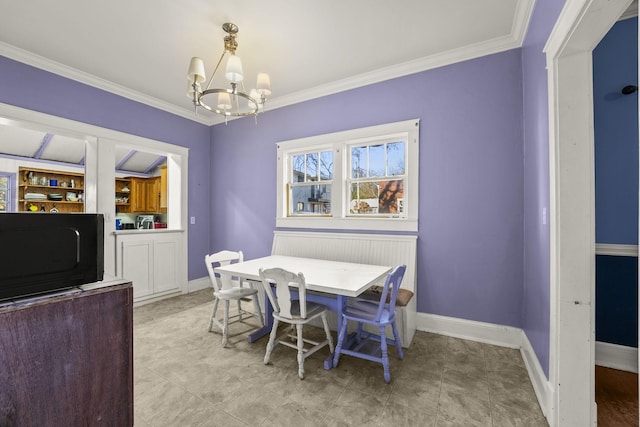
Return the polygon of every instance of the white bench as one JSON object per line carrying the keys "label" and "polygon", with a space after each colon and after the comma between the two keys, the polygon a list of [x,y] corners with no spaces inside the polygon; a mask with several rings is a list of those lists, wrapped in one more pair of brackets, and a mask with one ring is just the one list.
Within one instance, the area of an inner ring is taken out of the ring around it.
{"label": "white bench", "polygon": [[[397,306],[397,324],[403,347],[408,347],[411,343],[416,330],[416,255],[417,237],[406,235],[392,235],[368,234],[312,232],[284,231],[275,231],[272,248],[272,255],[284,255],[368,264],[386,265],[391,266],[406,264],[407,268],[400,288],[409,290],[414,294],[405,307]],[[333,330],[337,329],[337,319],[335,315],[328,319]],[[392,338],[390,330],[387,334]]]}

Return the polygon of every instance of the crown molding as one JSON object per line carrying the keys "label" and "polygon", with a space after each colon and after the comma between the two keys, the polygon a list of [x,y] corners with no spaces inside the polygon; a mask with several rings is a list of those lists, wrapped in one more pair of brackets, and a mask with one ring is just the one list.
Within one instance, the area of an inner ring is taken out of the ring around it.
{"label": "crown molding", "polygon": [[[272,110],[329,95],[417,73],[472,59],[521,47],[524,40],[534,5],[534,0],[523,0],[517,2],[513,26],[509,35],[470,45],[461,48],[379,69],[290,94],[270,99],[266,109]],[[225,121],[220,119],[219,123]]]}
{"label": "crown molding", "polygon": [[510,37],[503,37],[458,49],[376,70],[326,84],[273,99],[269,103],[269,109],[275,109],[313,99],[377,83],[384,81],[409,75],[484,56],[520,47],[519,43]]}
{"label": "crown molding", "polygon": [[0,55],[63,77],[103,90],[152,107],[165,111],[178,116],[208,125],[210,124],[208,118],[195,116],[193,112],[139,92],[87,73],[16,47],[4,42],[0,42]]}
{"label": "crown molding", "polygon": [[[266,107],[268,111],[357,88],[437,68],[472,59],[521,47],[528,27],[535,0],[519,0],[517,4],[512,27],[509,35],[470,45],[457,49],[375,70],[286,95],[269,99]],[[0,42],[0,55],[91,86],[199,123],[211,126],[225,122],[225,118],[221,116],[196,115],[192,110],[183,108],[122,86],[2,42]],[[228,121],[238,119],[229,117]]]}

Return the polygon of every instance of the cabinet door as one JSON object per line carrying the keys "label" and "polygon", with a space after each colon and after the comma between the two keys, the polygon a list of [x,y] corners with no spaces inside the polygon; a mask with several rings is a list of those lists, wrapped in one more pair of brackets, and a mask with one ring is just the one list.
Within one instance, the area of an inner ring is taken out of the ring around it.
{"label": "cabinet door", "polygon": [[161,167],[160,188],[160,208],[162,213],[166,213],[168,205],[167,186],[168,182],[167,181],[168,176],[167,174],[167,170],[166,166],[162,167]]}
{"label": "cabinet door", "polygon": [[178,280],[177,275],[178,267],[177,262],[178,258],[178,242],[175,238],[171,240],[156,240],[154,244],[154,292],[161,292],[176,289],[178,288]]}
{"label": "cabinet door", "polygon": [[159,182],[159,178],[150,178],[145,181],[145,202],[146,200],[145,212],[152,213],[160,213],[159,203],[160,199]]}
{"label": "cabinet door", "polygon": [[132,179],[131,184],[131,198],[130,202],[131,204],[132,212],[137,213],[141,213],[146,212],[146,194],[145,181],[142,179]]}
{"label": "cabinet door", "polygon": [[136,298],[150,295],[154,292],[153,285],[153,240],[143,240],[139,241],[123,241],[121,254],[122,258],[122,277],[132,282],[134,291],[133,296]]}

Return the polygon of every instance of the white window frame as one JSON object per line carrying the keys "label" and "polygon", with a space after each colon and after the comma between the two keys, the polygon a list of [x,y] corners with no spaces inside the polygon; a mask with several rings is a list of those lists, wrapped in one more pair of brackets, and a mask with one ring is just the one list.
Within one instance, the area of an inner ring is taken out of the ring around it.
{"label": "white window frame", "polygon": [[[286,141],[277,142],[277,203],[276,226],[281,228],[364,230],[393,231],[418,231],[419,181],[419,119],[404,121]],[[382,217],[348,216],[348,199],[349,189],[347,183],[350,175],[349,152],[350,147],[359,144],[387,138],[397,138],[405,141],[405,175],[403,204],[404,214],[398,217]],[[332,208],[332,216],[287,216],[288,210],[287,184],[290,176],[291,155],[312,151],[326,151],[330,148],[334,154],[334,170],[331,202]]]}

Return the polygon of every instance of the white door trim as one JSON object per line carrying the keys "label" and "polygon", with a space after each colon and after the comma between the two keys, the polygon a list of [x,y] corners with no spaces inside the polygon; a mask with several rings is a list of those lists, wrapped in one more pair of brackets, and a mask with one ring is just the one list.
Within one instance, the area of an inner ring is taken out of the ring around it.
{"label": "white door trim", "polygon": [[595,426],[597,422],[594,388],[595,338],[595,207],[593,145],[593,108],[592,51],[606,33],[630,4],[632,0],[567,0],[544,49],[547,59],[549,115],[550,209],[550,332],[549,379],[554,395],[549,422],[551,426]]}

